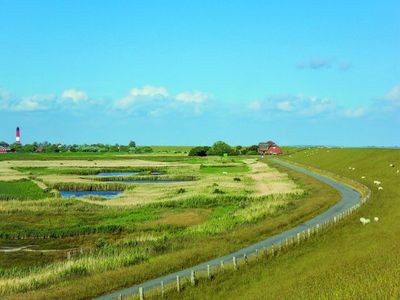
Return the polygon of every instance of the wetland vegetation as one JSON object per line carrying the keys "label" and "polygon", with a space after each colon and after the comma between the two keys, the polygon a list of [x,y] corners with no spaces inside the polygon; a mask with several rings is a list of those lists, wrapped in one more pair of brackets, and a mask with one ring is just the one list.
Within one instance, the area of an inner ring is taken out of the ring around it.
{"label": "wetland vegetation", "polygon": [[[300,222],[333,204],[337,199],[336,193],[325,186],[326,192],[332,194],[332,199],[321,201],[321,195],[317,193],[318,182],[293,174],[286,173],[248,156],[222,157],[192,157],[175,155],[171,156],[137,156],[133,159],[85,160],[16,160],[0,162],[1,180],[7,184],[27,182],[35,187],[36,191],[26,190],[26,199],[20,199],[7,192],[7,201],[0,201],[0,294],[9,298],[19,297],[22,291],[26,299],[40,297],[41,293],[61,298],[63,293],[69,293],[72,298],[91,297],[127,284],[146,279],[228,252]],[[96,197],[60,198],[57,191],[107,191],[123,191],[120,196],[106,200]],[[152,184],[146,185],[115,182],[133,178],[137,180],[180,180],[177,184],[164,185]],[[105,177],[93,176],[101,172],[138,172],[138,175]],[[86,280],[93,288],[83,293],[75,284],[75,280]],[[109,284],[98,286],[99,278],[109,278]],[[129,280],[116,274],[121,272],[130,274]],[[34,197],[38,190],[46,195]],[[161,263],[165,268],[156,268]]]}

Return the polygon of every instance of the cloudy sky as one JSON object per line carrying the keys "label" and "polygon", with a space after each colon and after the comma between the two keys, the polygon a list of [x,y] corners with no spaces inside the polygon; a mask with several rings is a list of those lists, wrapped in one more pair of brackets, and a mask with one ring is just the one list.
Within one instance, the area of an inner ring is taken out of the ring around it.
{"label": "cloudy sky", "polygon": [[379,145],[384,146],[400,145],[400,1],[365,1],[352,3],[345,1],[180,1],[100,1],[89,0],[42,1],[0,0],[0,140],[13,141],[16,126],[21,126],[23,142],[44,141],[70,143],[126,143],[131,139],[142,145],[188,145],[209,144],[217,140],[224,140],[230,143],[248,145],[271,139],[283,145],[321,144],[347,146]]}

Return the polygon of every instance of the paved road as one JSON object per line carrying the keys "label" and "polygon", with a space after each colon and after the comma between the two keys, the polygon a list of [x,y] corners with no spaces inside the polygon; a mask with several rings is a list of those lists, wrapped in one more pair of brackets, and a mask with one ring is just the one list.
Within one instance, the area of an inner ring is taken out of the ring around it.
{"label": "paved road", "polygon": [[160,286],[161,280],[166,284],[176,281],[176,276],[185,277],[189,277],[193,269],[195,272],[207,270],[207,265],[210,265],[211,268],[220,266],[221,262],[232,263],[233,256],[239,258],[244,256],[244,254],[249,255],[254,254],[257,250],[270,247],[284,241],[288,238],[296,236],[299,233],[310,228],[310,229],[336,216],[357,204],[361,200],[361,196],[359,192],[341,183],[335,181],[327,177],[314,173],[310,171],[283,161],[274,159],[273,161],[283,166],[315,178],[333,187],[339,191],[341,195],[341,200],[335,205],[323,213],[306,222],[286,231],[275,235],[242,249],[224,256],[216,258],[189,268],[151,280],[120,290],[111,293],[97,298],[103,300],[111,300],[118,299],[119,295],[125,296],[137,294],[140,286],[144,291]]}

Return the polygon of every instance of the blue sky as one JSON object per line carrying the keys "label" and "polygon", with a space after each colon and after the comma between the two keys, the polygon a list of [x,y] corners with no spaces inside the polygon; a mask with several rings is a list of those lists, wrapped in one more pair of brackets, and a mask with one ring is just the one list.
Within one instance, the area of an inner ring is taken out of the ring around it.
{"label": "blue sky", "polygon": [[283,145],[320,144],[351,146],[375,145],[388,146],[399,145],[400,105],[400,3],[396,1],[334,1],[330,3],[314,1],[129,1],[34,1],[0,0],[0,140],[13,141],[16,125],[21,127],[23,142],[44,141],[70,143],[126,143],[133,139],[139,144],[185,145],[210,144],[217,140],[224,140],[232,144],[248,145],[271,139]]}

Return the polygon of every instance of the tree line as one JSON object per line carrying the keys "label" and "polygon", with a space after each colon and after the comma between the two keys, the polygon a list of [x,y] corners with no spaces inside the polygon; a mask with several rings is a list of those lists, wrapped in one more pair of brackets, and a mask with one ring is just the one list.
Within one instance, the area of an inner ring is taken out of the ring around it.
{"label": "tree line", "polygon": [[241,155],[257,155],[257,145],[253,145],[248,147],[238,146],[232,146],[222,141],[217,141],[211,146],[198,146],[191,149],[188,155],[191,156],[222,156],[226,155],[230,156]]}
{"label": "tree line", "polygon": [[70,144],[72,145],[58,143],[42,142],[34,142],[30,144],[9,144],[3,141],[0,141],[0,147],[7,148],[14,152],[20,152],[24,153],[35,152],[54,153],[65,152],[120,152],[139,153],[137,154],[145,153],[149,153],[154,152],[152,148],[148,146],[137,146],[134,141],[130,141],[127,145],[117,144],[105,144],[101,143],[91,144]]}

